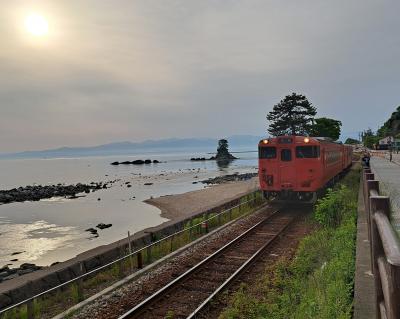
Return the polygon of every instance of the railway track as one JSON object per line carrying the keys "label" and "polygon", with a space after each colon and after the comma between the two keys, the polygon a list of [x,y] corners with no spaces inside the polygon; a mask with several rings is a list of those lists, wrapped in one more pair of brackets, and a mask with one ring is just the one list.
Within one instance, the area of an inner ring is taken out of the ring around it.
{"label": "railway track", "polygon": [[276,211],[245,231],[240,235],[175,279],[121,316],[120,319],[144,318],[164,318],[170,315],[173,319],[182,318],[194,318],[207,307],[216,296],[227,287],[265,251],[293,221],[296,215],[287,210],[281,209]]}

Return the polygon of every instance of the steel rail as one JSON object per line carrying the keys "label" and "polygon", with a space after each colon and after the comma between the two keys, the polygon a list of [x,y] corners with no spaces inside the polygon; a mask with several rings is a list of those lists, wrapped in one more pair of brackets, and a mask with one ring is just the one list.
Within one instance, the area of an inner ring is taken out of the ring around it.
{"label": "steel rail", "polygon": [[274,237],[270,239],[260,248],[241,266],[227,279],[201,304],[186,318],[189,319],[195,318],[217,295],[235,281],[242,273],[245,270],[254,263],[257,259],[264,251],[267,247],[274,243],[277,238],[281,235],[294,220],[296,218],[292,218],[286,225],[284,225]]}
{"label": "steel rail", "polygon": [[147,298],[124,314],[118,318],[121,319],[125,319],[133,317],[139,315],[145,308],[145,307],[154,302],[160,297],[167,291],[171,289],[197,270],[212,259],[219,255],[228,248],[238,242],[255,229],[269,220],[281,211],[278,209],[274,211],[264,219],[251,227],[244,232],[240,235],[204,259],[187,271],[179,276],[162,288]]}

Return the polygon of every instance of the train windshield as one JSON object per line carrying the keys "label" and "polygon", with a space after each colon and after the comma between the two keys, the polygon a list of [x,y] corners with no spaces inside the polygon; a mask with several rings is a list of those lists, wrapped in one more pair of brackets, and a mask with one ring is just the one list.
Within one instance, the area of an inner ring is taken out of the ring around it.
{"label": "train windshield", "polygon": [[291,161],[292,159],[292,154],[290,149],[282,149],[281,152],[281,161]]}
{"label": "train windshield", "polygon": [[319,146],[297,146],[296,149],[296,158],[318,158],[320,155],[320,150]]}
{"label": "train windshield", "polygon": [[276,148],[274,147],[259,147],[259,158],[262,159],[271,159],[276,158]]}

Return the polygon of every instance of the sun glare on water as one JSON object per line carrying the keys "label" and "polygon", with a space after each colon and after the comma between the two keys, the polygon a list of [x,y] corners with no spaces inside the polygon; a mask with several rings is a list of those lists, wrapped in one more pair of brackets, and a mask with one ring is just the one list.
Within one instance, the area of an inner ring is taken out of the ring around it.
{"label": "sun glare on water", "polygon": [[28,15],[25,20],[25,26],[27,31],[31,34],[37,37],[42,37],[48,34],[49,29],[47,20],[42,15],[35,13],[31,13],[33,14]]}

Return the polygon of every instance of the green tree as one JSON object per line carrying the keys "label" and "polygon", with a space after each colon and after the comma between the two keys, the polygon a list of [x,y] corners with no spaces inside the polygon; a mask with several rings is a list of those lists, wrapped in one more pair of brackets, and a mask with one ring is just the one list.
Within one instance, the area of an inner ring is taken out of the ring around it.
{"label": "green tree", "polygon": [[342,125],[341,121],[336,120],[324,117],[320,118],[317,118],[312,126],[309,133],[313,136],[324,137],[329,137],[333,139],[333,140],[337,140],[340,136],[341,130],[341,125]]}
{"label": "green tree", "polygon": [[304,95],[293,93],[287,96],[272,108],[274,109],[267,114],[267,119],[270,123],[268,130],[269,133],[274,136],[285,135],[303,135],[308,133],[316,113],[316,109],[307,99]]}
{"label": "green tree", "polygon": [[228,141],[225,139],[221,139],[218,141],[217,156],[218,154],[222,155],[229,154],[228,147],[229,149]]}
{"label": "green tree", "polygon": [[359,140],[351,138],[347,138],[345,142],[343,143],[346,144],[359,144],[360,142]]}
{"label": "green tree", "polygon": [[362,132],[362,140],[365,147],[369,148],[373,148],[374,145],[378,143],[379,139],[379,137],[375,135],[373,131],[369,128],[368,129]]}
{"label": "green tree", "polygon": [[400,133],[400,106],[398,107],[397,107],[395,112],[393,112],[388,120],[378,129],[377,134],[380,138],[383,138],[387,136],[391,136],[396,135]]}

